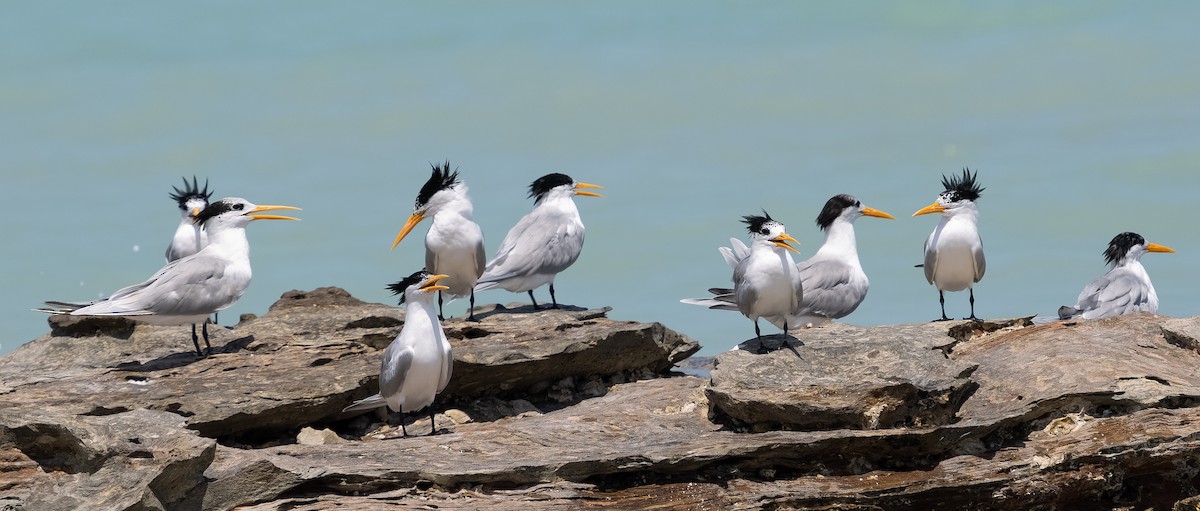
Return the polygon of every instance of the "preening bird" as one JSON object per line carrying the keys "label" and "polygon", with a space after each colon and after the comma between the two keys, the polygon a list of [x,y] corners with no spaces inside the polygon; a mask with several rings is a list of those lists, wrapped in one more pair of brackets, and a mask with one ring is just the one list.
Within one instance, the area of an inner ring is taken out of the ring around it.
{"label": "preening bird", "polygon": [[[890,214],[865,206],[854,196],[843,194],[829,199],[815,221],[825,235],[825,243],[811,258],[796,264],[802,281],[802,299],[800,311],[792,316],[769,316],[764,318],[781,329],[786,324],[793,328],[804,325],[819,326],[852,313],[865,298],[869,287],[869,281],[859,262],[853,222],[863,216],[894,219]],[[735,301],[733,289],[714,288],[709,290],[716,296],[708,299],[686,299],[682,302],[716,309],[737,310],[728,306]],[[735,254],[733,249],[725,249],[722,253]],[[737,261],[735,256],[730,262],[735,266]]]}
{"label": "preening bird", "polygon": [[[392,411],[402,413],[418,411],[432,404],[437,394],[444,390],[452,375],[452,351],[433,306],[433,292],[448,289],[436,283],[449,277],[421,270],[388,287],[394,292],[401,295],[400,304],[408,303],[403,326],[399,334],[385,350],[382,358],[379,383],[380,392],[347,406],[342,412],[368,410],[386,406]],[[435,433],[434,414],[430,409],[431,434]],[[403,436],[408,436],[403,420],[401,424]]]}
{"label": "preening bird", "polygon": [[1110,270],[1090,283],[1080,292],[1075,307],[1061,306],[1058,313],[1061,319],[1081,318],[1092,319],[1111,317],[1134,312],[1157,312],[1159,301],[1153,285],[1139,258],[1146,252],[1157,252],[1174,253],[1171,248],[1146,241],[1142,236],[1131,232],[1123,232],[1112,239],[1103,254]]}
{"label": "preening bird", "polygon": [[183,178],[184,190],[173,187],[170,197],[177,202],[181,215],[181,219],[172,240],[165,253],[166,263],[198,252],[207,242],[207,233],[202,227],[194,221],[195,217],[208,206],[212,193],[208,189],[207,179],[203,189],[199,188],[196,177],[194,176],[190,184]]}
{"label": "preening bird", "polygon": [[788,318],[795,316],[800,312],[804,294],[800,273],[789,252],[798,252],[786,242],[796,240],[785,232],[785,226],[772,218],[764,210],[763,215],[751,215],[743,217],[752,241],[748,247],[736,238],[729,239],[733,247],[720,247],[720,251],[728,264],[734,268],[733,279],[734,289],[710,289],[717,297],[706,299],[685,299],[680,302],[721,310],[737,310],[754,322],[756,339],[762,335],[758,322],[758,317],[777,318],[785,334],[788,329]]}
{"label": "preening bird", "polygon": [[532,291],[548,283],[553,308],[557,308],[554,284],[556,275],[574,263],[580,255],[584,240],[584,228],[573,195],[603,197],[598,193],[582,190],[588,188],[604,188],[598,185],[577,182],[565,174],[551,173],[537,179],[529,187],[529,196],[535,199],[534,209],[522,218],[507,234],[500,247],[476,284],[476,291],[500,288],[513,292],[528,292],[534,308],[539,308]]}
{"label": "preening bird", "polygon": [[432,174],[417,195],[412,213],[393,242],[393,250],[425,217],[432,217],[432,224],[425,237],[425,268],[434,273],[449,275],[442,283],[446,290],[438,294],[438,319],[445,319],[442,310],[443,294],[450,295],[451,300],[465,296],[470,296],[469,320],[474,321],[474,288],[479,277],[484,271],[486,263],[483,232],[473,219],[473,206],[467,194],[467,186],[458,178],[458,171],[451,172],[448,160],[442,166],[432,165]]}
{"label": "preening bird", "polygon": [[144,282],[124,288],[105,299],[81,306],[68,302],[46,302],[51,308],[36,309],[43,312],[81,316],[119,316],[155,325],[193,325],[192,339],[198,355],[202,356],[194,325],[203,322],[203,339],[211,353],[205,318],[232,305],[243,295],[251,280],[249,245],[245,231],[246,225],[255,220],[298,220],[292,217],[260,213],[273,210],[299,210],[291,206],[256,205],[240,198],[225,198],[210,204],[195,217],[194,222],[204,227],[208,235],[208,244],[195,254],[172,261]]}
{"label": "preening bird", "polygon": [[938,289],[942,315],[937,321],[949,320],[945,313],[944,292],[969,290],[971,313],[968,319],[978,321],[974,311],[973,286],[983,278],[986,267],[983,247],[978,228],[978,209],[976,203],[984,189],[976,181],[977,174],[964,168],[961,177],[948,178],[943,174],[942,183],[945,189],[933,203],[915,212],[913,216],[935,213],[941,213],[941,219],[925,243],[923,267],[926,279]]}

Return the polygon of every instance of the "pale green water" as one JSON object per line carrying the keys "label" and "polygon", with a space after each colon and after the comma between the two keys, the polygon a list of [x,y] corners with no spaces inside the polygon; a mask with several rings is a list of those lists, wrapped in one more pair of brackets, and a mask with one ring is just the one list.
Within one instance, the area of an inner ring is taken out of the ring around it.
{"label": "pale green water", "polygon": [[[531,207],[524,190],[531,180],[552,170],[606,186],[605,199],[578,198],[589,236],[582,259],[557,280],[560,301],[587,306],[613,305],[612,318],[662,322],[701,341],[707,354],[726,349],[754,333],[747,318],[678,304],[730,279],[716,247],[744,232],[738,218],[764,207],[787,224],[807,257],[822,241],[812,221],[828,196],[849,192],[899,220],[862,219],[857,225],[861,258],[873,282],[869,298],[847,322],[866,325],[924,321],[937,316],[937,293],[912,266],[936,218],[908,216],[935,198],[941,175],[970,165],[987,188],[980,205],[989,272],[975,293],[981,317],[1050,314],[1105,268],[1100,253],[1114,234],[1130,229],[1180,252],[1144,258],[1168,316],[1200,314],[1194,267],[1200,255],[1193,195],[1200,181],[1200,71],[1196,67],[1198,3],[833,3],[561,2],[404,4],[288,2],[159,3],[11,2],[0,19],[0,231],[5,236],[0,353],[47,332],[44,316],[28,310],[44,299],[90,299],[142,280],[161,266],[163,250],[179,218],[167,194],[183,175],[209,178],[218,195],[303,207],[302,222],[260,222],[250,227],[256,279],[243,300],[221,316],[227,324],[246,311],[261,314],[283,291],[337,285],[366,300],[395,303],[383,287],[421,266],[423,227],[394,251],[388,249],[433,161],[449,158],[469,184],[491,253],[514,221]],[[492,290],[479,295],[480,303],[523,301],[525,296]],[[966,295],[947,295],[949,314],[966,315]]]}

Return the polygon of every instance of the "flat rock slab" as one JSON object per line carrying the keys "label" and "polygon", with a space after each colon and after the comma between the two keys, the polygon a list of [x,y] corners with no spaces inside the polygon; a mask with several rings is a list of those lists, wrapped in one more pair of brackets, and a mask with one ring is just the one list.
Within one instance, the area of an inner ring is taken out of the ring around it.
{"label": "flat rock slab", "polygon": [[[216,354],[201,359],[193,355],[189,327],[159,327],[116,320],[51,316],[52,333],[31,342],[0,359],[0,409],[34,410],[51,408],[67,414],[110,414],[142,408],[172,412],[185,418],[188,427],[212,438],[270,434],[342,417],[341,409],[355,400],[376,392],[381,352],[402,329],[404,312],[401,308],[362,302],[338,288],[323,288],[309,292],[289,291],[263,317],[248,317],[233,328],[209,327]],[[700,348],[695,342],[660,325],[610,320],[604,316],[608,309],[588,310],[509,311],[497,308],[480,312],[481,323],[451,320],[445,324],[456,358],[453,380],[440,399],[446,401],[552,385],[556,380],[572,376],[662,372]]]}

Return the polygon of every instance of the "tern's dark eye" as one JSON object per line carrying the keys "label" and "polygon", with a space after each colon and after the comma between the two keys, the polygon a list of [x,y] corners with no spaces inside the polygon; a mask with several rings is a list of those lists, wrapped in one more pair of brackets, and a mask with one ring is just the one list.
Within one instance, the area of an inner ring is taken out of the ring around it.
{"label": "tern's dark eye", "polygon": [[234,210],[240,210],[244,209],[244,204],[239,203],[232,206],[233,211]]}

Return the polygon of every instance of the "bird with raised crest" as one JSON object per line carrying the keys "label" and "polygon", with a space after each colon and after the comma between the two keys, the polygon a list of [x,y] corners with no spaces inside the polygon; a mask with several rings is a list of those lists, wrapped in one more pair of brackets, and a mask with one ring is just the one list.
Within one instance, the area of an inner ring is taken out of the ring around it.
{"label": "bird with raised crest", "polygon": [[[445,291],[447,287],[438,283],[449,276],[421,270],[390,286],[390,290],[401,296],[399,304],[407,304],[404,322],[400,332],[384,351],[381,363],[378,393],[358,401],[344,408],[343,412],[368,410],[386,406],[390,411],[401,413],[401,427],[404,438],[408,435],[403,419],[403,413],[418,411],[430,406],[438,394],[445,389],[452,375],[452,350],[433,306],[434,291]],[[431,434],[435,434],[434,412],[430,408]]]}
{"label": "bird with raised crest", "polygon": [[975,314],[973,288],[984,276],[986,265],[983,246],[978,227],[979,212],[976,203],[984,189],[977,183],[977,175],[964,168],[962,175],[949,178],[943,175],[942,182],[944,189],[933,203],[915,212],[913,216],[938,213],[942,216],[925,243],[923,269],[927,281],[938,289],[942,315],[937,321],[951,320],[945,313],[944,292],[969,291],[970,313],[969,320],[980,321]]}
{"label": "bird with raised crest", "polygon": [[449,275],[441,284],[447,289],[438,293],[438,319],[445,320],[443,312],[443,295],[449,295],[450,300],[469,295],[468,320],[474,321],[474,289],[477,281],[484,271],[486,262],[482,230],[473,219],[473,206],[467,194],[467,187],[459,178],[458,170],[451,172],[449,160],[442,165],[432,164],[432,174],[417,194],[413,211],[392,244],[393,250],[425,217],[432,217],[432,224],[425,236],[425,268],[434,273]]}
{"label": "bird with raised crest", "polygon": [[178,205],[181,216],[181,220],[165,253],[166,263],[198,252],[207,242],[207,233],[202,227],[194,221],[195,217],[208,206],[213,192],[209,191],[207,179],[203,190],[198,185],[197,179],[194,175],[191,184],[183,177],[184,190],[172,186],[174,192],[169,195]]}
{"label": "bird with raised crest", "polygon": [[529,197],[536,199],[533,210],[522,218],[508,233],[476,284],[476,291],[500,288],[513,292],[528,292],[534,309],[539,308],[532,291],[548,283],[553,308],[558,308],[554,284],[555,277],[578,259],[584,242],[584,227],[573,199],[575,195],[598,197],[602,195],[584,189],[604,188],[598,185],[575,181],[565,174],[551,173],[537,179],[529,186]]}
{"label": "bird with raised crest", "polygon": [[1156,313],[1159,305],[1159,299],[1147,272],[1140,261],[1140,257],[1147,252],[1174,253],[1173,249],[1165,246],[1147,242],[1141,235],[1130,232],[1123,232],[1114,237],[1103,254],[1109,267],[1107,272],[1087,285],[1078,296],[1074,307],[1062,306],[1059,310],[1059,319],[1093,319],[1111,317],[1136,312]]}

